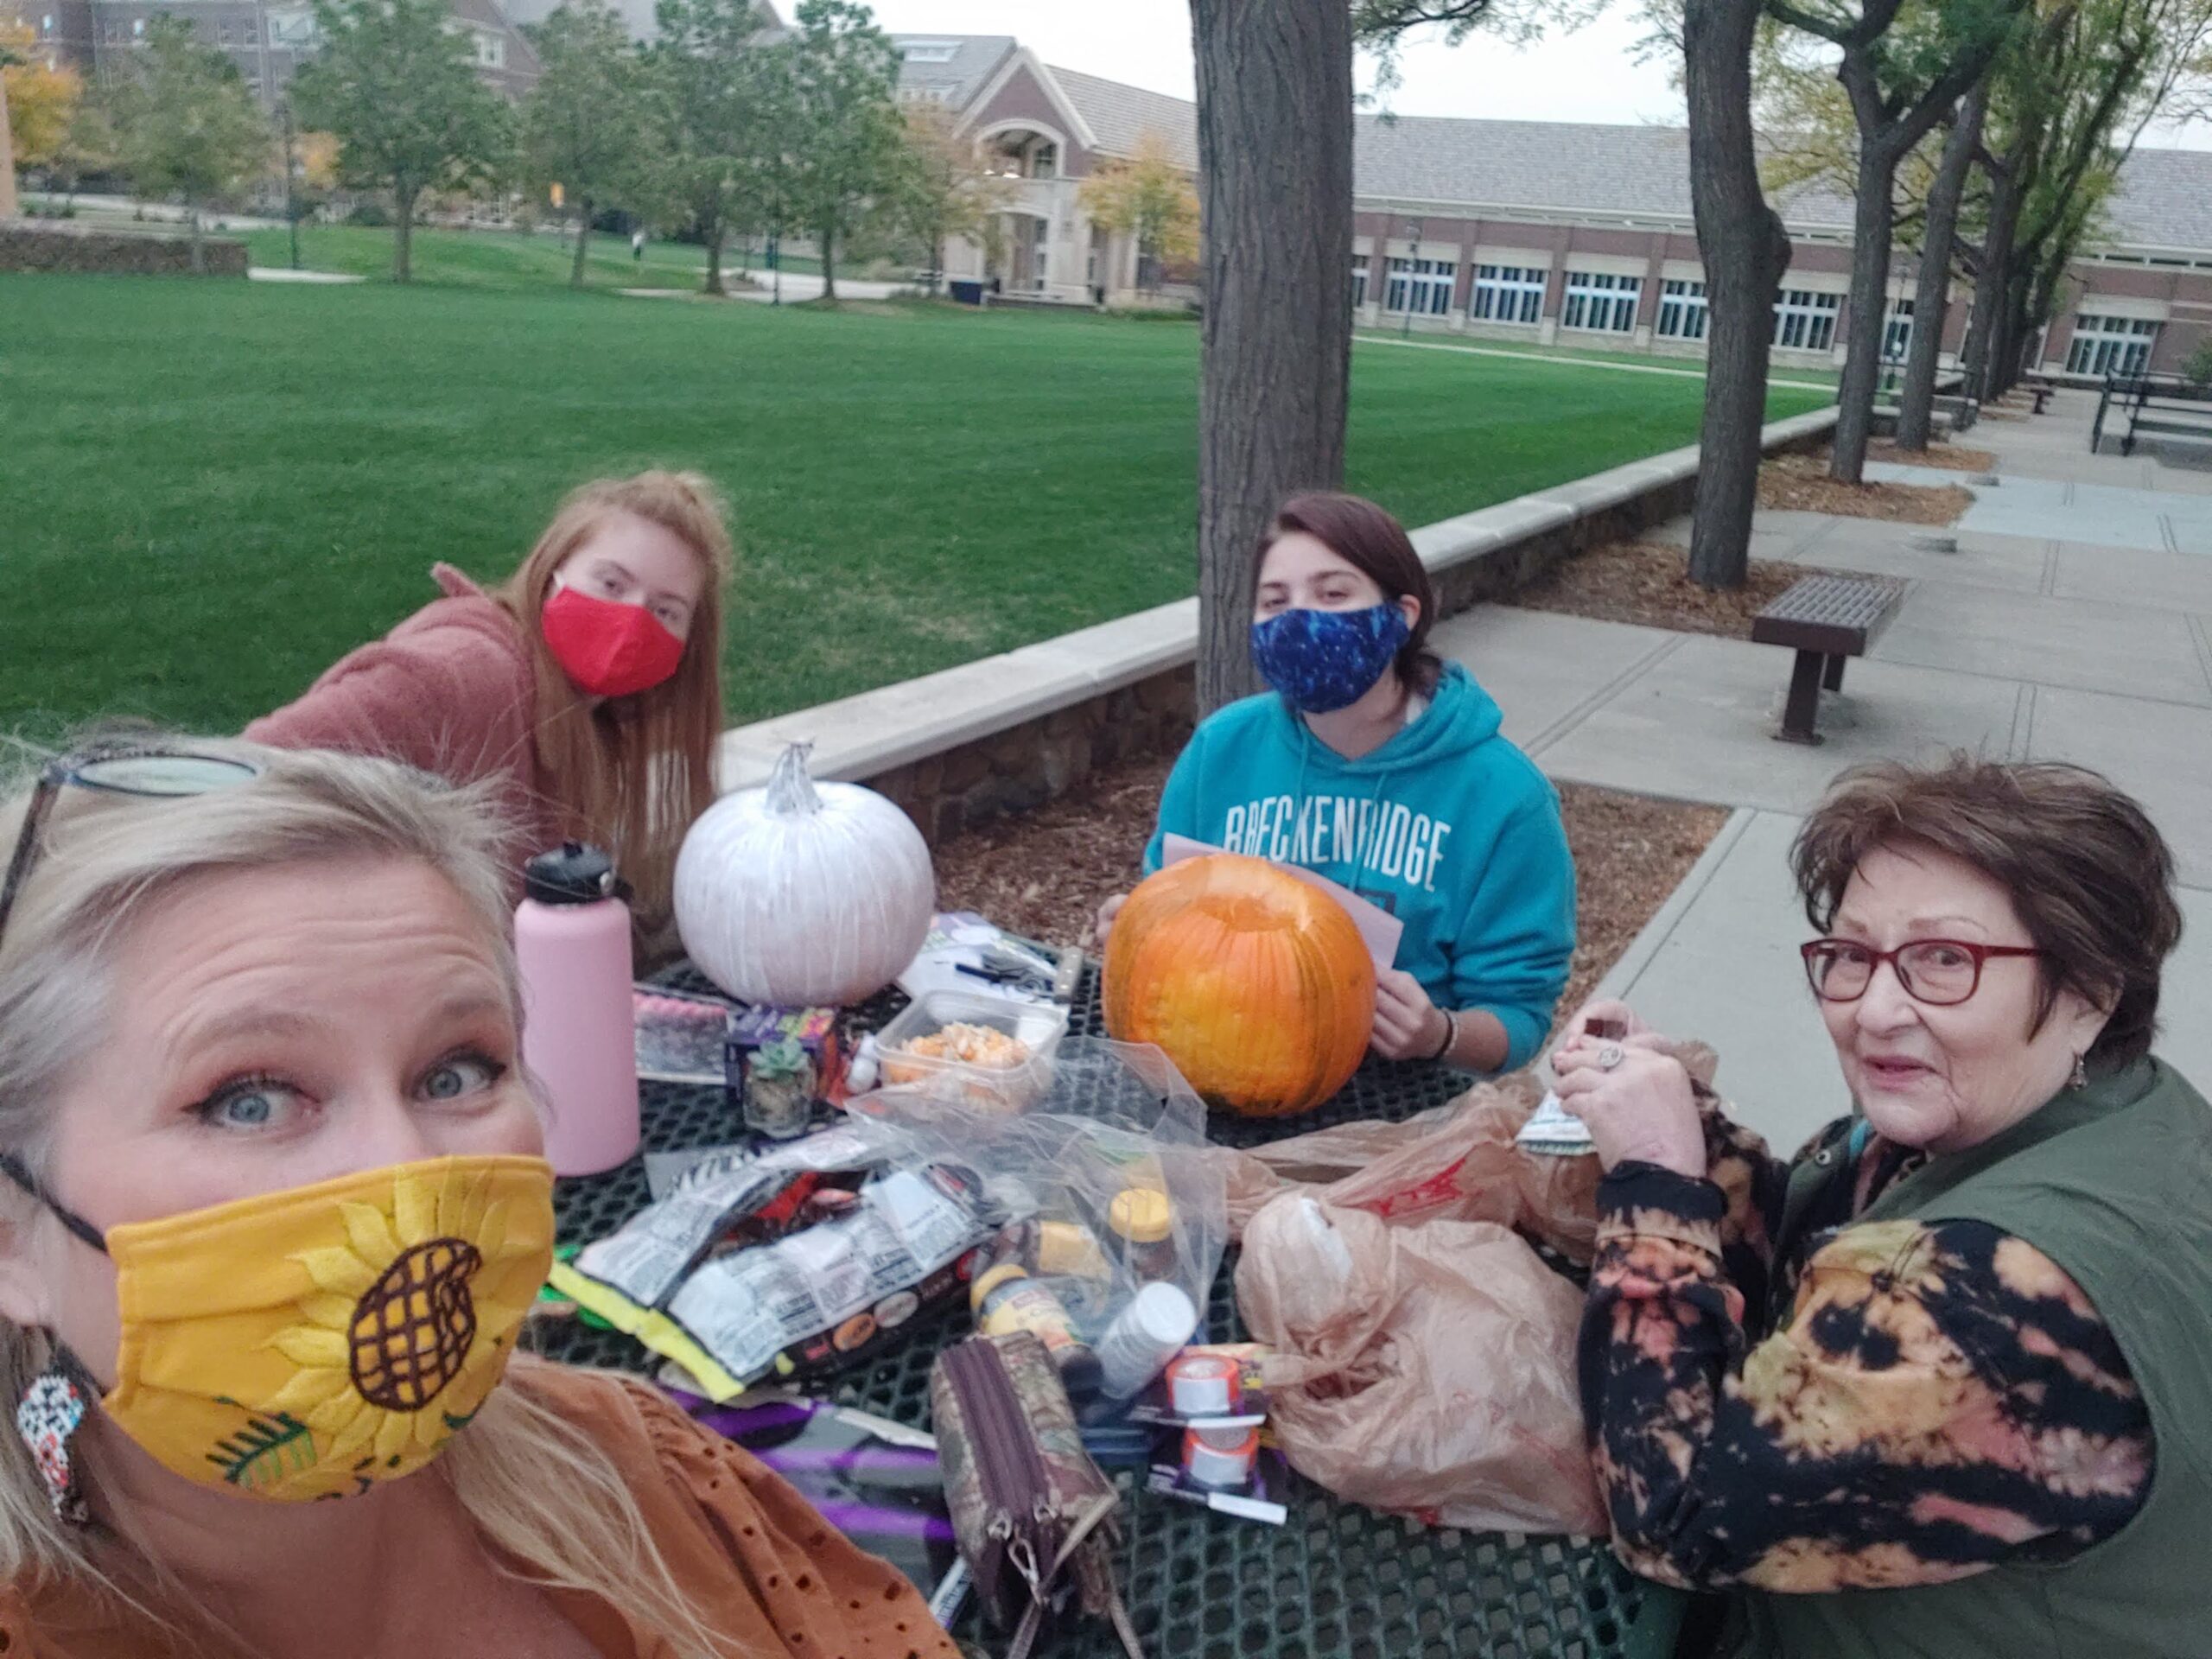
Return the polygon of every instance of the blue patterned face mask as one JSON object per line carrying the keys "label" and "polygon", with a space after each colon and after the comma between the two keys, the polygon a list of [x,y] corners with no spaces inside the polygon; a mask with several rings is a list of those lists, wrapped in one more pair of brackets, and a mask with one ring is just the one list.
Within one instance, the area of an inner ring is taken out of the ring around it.
{"label": "blue patterned face mask", "polygon": [[1252,625],[1250,650],[1262,677],[1294,706],[1305,713],[1329,713],[1349,706],[1374,686],[1407,642],[1411,630],[1402,610],[1394,602],[1350,611],[1287,609]]}

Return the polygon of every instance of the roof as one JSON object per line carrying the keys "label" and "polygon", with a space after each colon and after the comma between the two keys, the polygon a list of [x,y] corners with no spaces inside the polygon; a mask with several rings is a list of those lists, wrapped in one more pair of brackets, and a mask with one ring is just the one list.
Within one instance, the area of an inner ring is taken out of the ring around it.
{"label": "roof", "polygon": [[1137,88],[1054,66],[1048,72],[1092,132],[1097,150],[1110,156],[1134,156],[1147,132],[1159,136],[1177,166],[1194,173],[1198,166],[1195,105],[1186,100]]}
{"label": "roof", "polygon": [[[931,99],[957,111],[967,107],[1018,44],[1013,36],[893,34],[889,38],[902,54],[899,81],[899,89],[939,95]],[[910,48],[950,47],[951,57],[943,61],[915,60],[906,55]]]}
{"label": "roof", "polygon": [[2116,188],[2105,205],[2105,243],[2124,245],[2196,250],[2212,249],[2212,151],[2136,149],[2122,166]]}
{"label": "roof", "polygon": [[[1687,129],[1664,126],[1361,115],[1356,118],[1355,189],[1363,198],[1602,214],[1655,221],[1688,223],[1692,214]],[[1849,230],[1853,217],[1850,200],[1814,186],[1786,193],[1776,204],[1793,228]]]}
{"label": "roof", "polygon": [[535,79],[542,71],[535,48],[496,0],[451,0],[453,12],[461,18],[505,36],[505,60],[504,67],[511,73]]}

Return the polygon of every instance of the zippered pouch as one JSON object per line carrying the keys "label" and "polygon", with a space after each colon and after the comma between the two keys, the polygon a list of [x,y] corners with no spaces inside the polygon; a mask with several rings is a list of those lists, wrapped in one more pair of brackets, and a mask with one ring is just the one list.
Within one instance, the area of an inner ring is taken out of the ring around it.
{"label": "zippered pouch", "polygon": [[1111,1620],[1130,1659],[1144,1656],[1114,1579],[1114,1560],[1119,1548],[1118,1494],[1084,1448],[1072,1408],[1046,1349],[1033,1332],[1020,1331],[996,1337],[975,1336],[939,1355],[931,1377],[933,1423],[955,1534],[988,1614],[998,1627],[1014,1630],[1005,1659],[1027,1659],[1049,1618],[1069,1607]]}

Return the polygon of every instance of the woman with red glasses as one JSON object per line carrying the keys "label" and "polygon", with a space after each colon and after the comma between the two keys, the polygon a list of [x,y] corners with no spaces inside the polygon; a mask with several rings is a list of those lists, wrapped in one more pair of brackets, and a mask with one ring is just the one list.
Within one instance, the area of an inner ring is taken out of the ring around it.
{"label": "woman with red glasses", "polygon": [[2204,1651],[2203,1539],[2212,1535],[2212,1106],[2152,1053],[2162,965],[2181,933],[2170,850],[2138,804],[2089,772],[1957,759],[1929,771],[1891,765],[1847,774],[1804,825],[1794,870],[1817,938],[1802,948],[1807,974],[1859,1112],[1829,1127],[1787,1164],[1726,1118],[1624,1005],[1592,1005],[1627,1034],[1568,1039],[1553,1056],[1561,1097],[1590,1126],[1605,1174],[1580,1361],[1585,1402],[1622,1560],[1661,1583],[1726,1595],[1700,1603],[1684,1651],[1802,1656],[2085,1654],[2111,1659]]}
{"label": "woman with red glasses", "polygon": [[518,569],[489,591],[447,564],[432,571],[443,595],[329,668],[298,700],[249,726],[247,738],[279,747],[328,749],[397,759],[460,785],[492,781],[515,835],[508,860],[518,889],[520,861],[570,837],[607,847],[637,893],[633,910],[647,938],[664,930],[676,854],[687,827],[715,798],[713,758],[724,721],[720,680],[722,600],[733,556],[720,496],[709,480],[696,474],[653,471],[591,481],[570,493]]}

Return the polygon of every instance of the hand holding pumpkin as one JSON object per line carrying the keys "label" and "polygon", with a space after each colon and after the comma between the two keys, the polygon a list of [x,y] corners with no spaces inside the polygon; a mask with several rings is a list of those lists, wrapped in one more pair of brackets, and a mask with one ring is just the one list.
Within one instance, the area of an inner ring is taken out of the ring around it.
{"label": "hand holding pumpkin", "polygon": [[1095,933],[1097,943],[1103,948],[1110,935],[1116,918],[1128,898],[1128,893],[1110,894],[1098,905],[1095,920]]}
{"label": "hand holding pumpkin", "polygon": [[1445,1014],[1435,1007],[1416,978],[1403,970],[1389,969],[1378,976],[1370,1046],[1379,1054],[1394,1060],[1431,1058],[1445,1038],[1447,1021]]}

